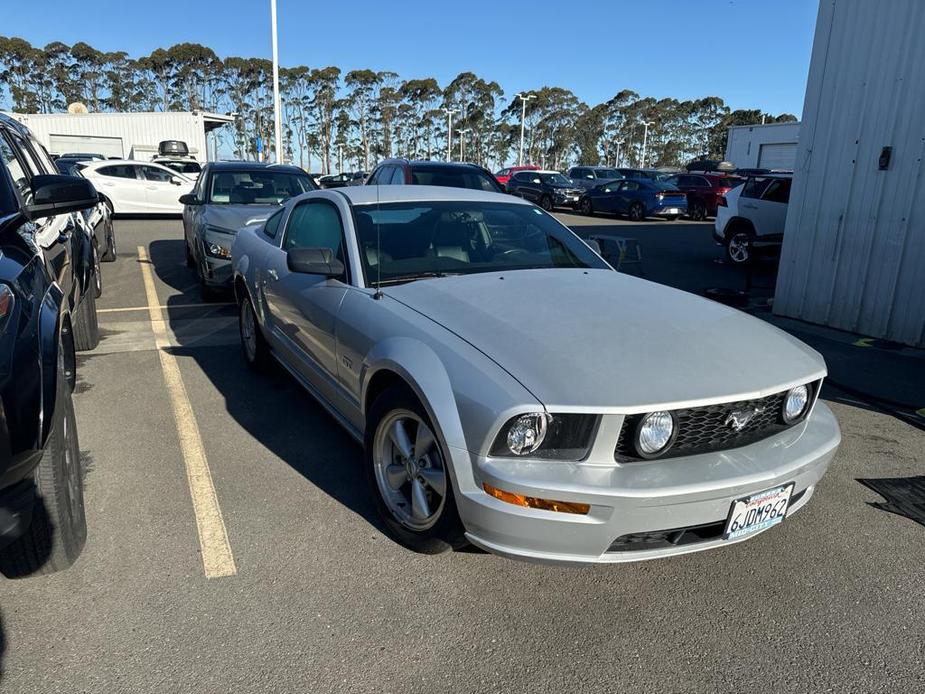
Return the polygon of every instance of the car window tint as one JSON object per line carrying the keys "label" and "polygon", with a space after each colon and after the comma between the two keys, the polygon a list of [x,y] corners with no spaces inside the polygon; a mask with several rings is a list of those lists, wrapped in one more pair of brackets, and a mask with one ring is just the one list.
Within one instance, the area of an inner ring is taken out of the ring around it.
{"label": "car window tint", "polygon": [[332,250],[336,258],[343,261],[342,246],[343,233],[339,213],[332,204],[320,201],[300,204],[291,213],[283,246],[284,250],[295,248],[327,248]]}
{"label": "car window tint", "polygon": [[[0,133],[0,158],[7,169],[14,184],[24,202],[28,203],[31,199],[31,190],[30,185],[32,174],[17,158],[10,143]],[[13,211],[17,206],[14,200],[8,199],[3,201],[3,211]]]}
{"label": "car window tint", "polygon": [[770,183],[772,179],[756,177],[748,178],[740,197],[747,198],[760,198],[762,193]]}
{"label": "car window tint", "polygon": [[140,166],[144,179],[148,181],[169,183],[172,177],[172,174],[159,168],[151,166]]}
{"label": "car window tint", "polygon": [[263,233],[268,237],[272,239],[276,238],[284,209],[281,209],[270,216],[270,217],[266,222],[263,228]]}
{"label": "car window tint", "polygon": [[791,185],[791,179],[772,179],[765,189],[761,196],[762,200],[787,204],[789,200]]}
{"label": "car window tint", "polygon": [[131,165],[115,165],[98,168],[97,171],[100,175],[111,177],[132,179],[136,179],[135,167]]}
{"label": "car window tint", "polygon": [[640,189],[640,185],[638,181],[626,181],[623,186],[623,190],[628,191],[636,191]]}

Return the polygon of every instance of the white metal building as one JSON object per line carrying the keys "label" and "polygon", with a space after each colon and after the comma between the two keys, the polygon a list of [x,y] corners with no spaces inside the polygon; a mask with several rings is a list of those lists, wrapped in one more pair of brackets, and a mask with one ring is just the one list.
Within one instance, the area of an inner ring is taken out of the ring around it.
{"label": "white metal building", "polygon": [[54,155],[69,152],[99,153],[105,156],[146,160],[156,156],[159,142],[172,139],[186,141],[192,156],[203,161],[208,159],[207,133],[234,121],[232,116],[197,111],[191,112],[105,113],[74,114],[68,113],[42,114],[10,114],[30,128],[40,142]]}
{"label": "white metal building", "polygon": [[763,168],[779,170],[792,170],[795,163],[800,130],[800,122],[790,122],[759,125],[732,126],[728,130],[725,160],[733,163],[740,168]]}
{"label": "white metal building", "polygon": [[794,178],[790,200],[774,306],[774,313],[925,348],[925,79],[925,2],[921,0],[821,0],[815,35]]}

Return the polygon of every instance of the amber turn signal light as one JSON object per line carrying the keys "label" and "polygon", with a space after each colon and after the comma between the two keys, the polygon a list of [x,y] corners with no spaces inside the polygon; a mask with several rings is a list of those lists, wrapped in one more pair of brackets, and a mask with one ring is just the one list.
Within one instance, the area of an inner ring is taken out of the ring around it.
{"label": "amber turn signal light", "polygon": [[483,489],[490,495],[502,501],[524,507],[566,513],[579,514],[583,515],[588,513],[590,509],[590,504],[551,500],[517,494],[496,488],[483,482]]}

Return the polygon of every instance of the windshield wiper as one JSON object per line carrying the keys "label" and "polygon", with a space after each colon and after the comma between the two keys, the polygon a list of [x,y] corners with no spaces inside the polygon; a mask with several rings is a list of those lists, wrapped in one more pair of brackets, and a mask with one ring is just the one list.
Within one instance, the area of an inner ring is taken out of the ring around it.
{"label": "windshield wiper", "polygon": [[439,278],[453,276],[458,276],[465,273],[451,272],[428,271],[423,272],[392,277],[378,281],[373,283],[374,286],[378,287],[401,283],[418,279]]}

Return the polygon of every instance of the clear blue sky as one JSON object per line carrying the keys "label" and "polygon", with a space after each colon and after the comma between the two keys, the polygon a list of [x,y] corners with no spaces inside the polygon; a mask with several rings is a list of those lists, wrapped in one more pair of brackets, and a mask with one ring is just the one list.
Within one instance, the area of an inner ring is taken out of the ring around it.
{"label": "clear blue sky", "polygon": [[[469,0],[463,4],[436,0],[279,0],[281,64],[393,70],[403,78],[433,76],[444,86],[460,71],[470,70],[501,85],[508,95],[545,85],[567,87],[592,106],[627,87],[647,96],[685,98],[719,95],[733,108],[761,108],[768,112],[801,114],[817,8],[817,0]],[[270,56],[268,0],[33,0],[26,2],[3,2],[1,34],[21,36],[38,46],[57,39],[70,44],[83,40],[101,50],[126,50],[132,57],[183,41],[197,42],[212,47],[219,55]]]}

